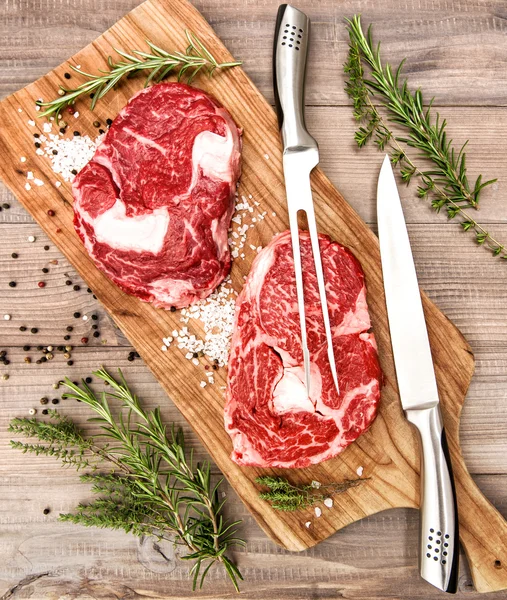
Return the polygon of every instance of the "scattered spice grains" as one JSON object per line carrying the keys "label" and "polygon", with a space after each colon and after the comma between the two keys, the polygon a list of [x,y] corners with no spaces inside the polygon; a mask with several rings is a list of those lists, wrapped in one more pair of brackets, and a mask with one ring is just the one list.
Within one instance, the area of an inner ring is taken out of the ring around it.
{"label": "scattered spice grains", "polygon": [[[94,141],[87,135],[82,135],[76,130],[71,138],[65,138],[58,134],[49,133],[48,138],[44,138],[44,148],[43,153],[49,158],[53,172],[61,176],[64,181],[71,182],[79,171],[87,164],[94,154],[97,147],[103,139],[100,134]],[[58,154],[53,154],[55,150]]]}
{"label": "scattered spice grains", "polygon": [[[180,320],[186,324],[191,320],[201,321],[204,332],[204,339],[199,338],[195,334],[191,334],[186,326],[172,332],[170,336],[163,338],[163,345],[162,350],[166,351],[173,343],[179,348],[187,351],[185,356],[189,360],[196,361],[199,365],[198,356],[205,355],[218,366],[226,366],[233,326],[236,294],[231,285],[229,276],[208,298],[182,310]],[[208,374],[213,376],[212,371]]]}

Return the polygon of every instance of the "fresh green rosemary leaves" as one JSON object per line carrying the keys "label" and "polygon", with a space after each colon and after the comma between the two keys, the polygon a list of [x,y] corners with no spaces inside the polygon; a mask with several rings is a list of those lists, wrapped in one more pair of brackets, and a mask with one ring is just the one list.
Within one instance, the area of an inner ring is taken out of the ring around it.
{"label": "fresh green rosemary leaves", "polygon": [[[446,211],[448,218],[452,219],[458,216],[465,231],[472,231],[478,244],[486,246],[495,255],[507,260],[507,247],[496,240],[466,211],[470,209],[478,209],[481,190],[497,180],[482,181],[481,174],[472,185],[467,179],[465,144],[458,150],[454,148],[446,133],[446,121],[440,118],[438,113],[433,117],[432,109],[433,99],[425,108],[421,90],[411,92],[406,81],[399,82],[404,60],[395,71],[388,63],[382,64],[380,53],[380,44],[374,45],[370,26],[365,36],[362,29],[360,18],[357,14],[351,19],[346,20],[350,39],[348,60],[343,67],[348,78],[345,89],[353,102],[355,119],[361,124],[355,134],[355,140],[360,148],[372,140],[379,149],[389,151],[392,163],[400,168],[401,178],[408,184],[415,176],[419,181],[417,192],[420,198],[429,198],[436,212]],[[407,152],[413,149],[421,158],[431,161],[431,168],[418,167]],[[391,123],[405,131],[405,136],[400,136],[392,130]]]}
{"label": "fresh green rosemary leaves", "polygon": [[[12,419],[9,431],[37,442],[10,441],[12,446],[25,452],[53,456],[67,466],[89,470],[80,479],[93,484],[92,490],[96,497],[89,503],[79,505],[75,513],[61,515],[60,520],[84,525],[123,530],[138,536],[148,534],[171,540],[185,548],[189,552],[181,558],[194,562],[190,572],[193,579],[193,589],[202,584],[212,565],[218,563],[223,566],[236,589],[242,577],[238,569],[225,553],[234,545],[244,545],[244,541],[234,536],[237,522],[227,522],[221,512],[226,499],[219,500],[218,491],[221,481],[212,482],[209,463],[193,463],[191,451],[187,459],[182,431],[167,432],[158,408],[145,413],[136,395],[129,388],[121,372],[118,379],[113,378],[104,368],[93,374],[109,386],[98,395],[83,381],[79,387],[66,378],[65,385],[71,390],[63,398],[75,399],[88,405],[96,415],[92,420],[100,425],[102,433],[88,437],[67,417],[51,409],[48,420],[40,421],[34,418]],[[113,416],[110,400],[120,405]]]}
{"label": "fresh green rosemary leaves", "polygon": [[149,71],[145,81],[145,87],[152,82],[160,82],[173,71],[177,71],[178,80],[186,79],[189,84],[201,70],[211,77],[216,69],[220,70],[240,65],[242,62],[234,62],[218,63],[216,59],[196,36],[186,29],[185,33],[189,44],[184,53],[178,51],[168,52],[147,41],[151,53],[136,50],[132,50],[130,54],[116,49],[114,50],[125,60],[113,62],[112,58],[108,57],[108,71],[100,71],[100,75],[90,74],[70,65],[70,69],[85,77],[89,79],[74,89],[70,89],[60,86],[60,97],[48,102],[38,101],[38,105],[46,109],[39,117],[54,115],[57,121],[62,110],[74,103],[76,99],[84,95],[92,95],[91,110],[93,110],[98,100],[102,98],[125,77],[130,77],[141,71]]}
{"label": "fresh green rosemary leaves", "polygon": [[349,489],[358,485],[367,479],[346,480],[340,483],[324,484],[315,481],[310,484],[300,485],[299,486],[292,484],[284,477],[262,476],[256,478],[256,482],[269,488],[269,491],[259,493],[260,498],[268,501],[274,509],[284,511],[293,511],[305,509],[313,505],[317,502],[323,502],[334,495],[342,493]]}

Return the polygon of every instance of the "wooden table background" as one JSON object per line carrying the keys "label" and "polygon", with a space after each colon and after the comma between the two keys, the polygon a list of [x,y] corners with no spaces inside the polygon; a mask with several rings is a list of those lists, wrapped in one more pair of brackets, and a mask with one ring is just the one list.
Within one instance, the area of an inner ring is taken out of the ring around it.
{"label": "wooden table background", "polygon": [[[0,369],[11,377],[0,385],[0,598],[108,599],[113,598],[190,598],[186,564],[174,560],[170,547],[157,547],[124,534],[57,523],[57,513],[69,511],[89,494],[71,470],[63,470],[50,459],[25,456],[8,448],[8,419],[27,414],[41,396],[58,397],[50,385],[66,374],[76,380],[98,366],[121,367],[149,406],[162,405],[165,419],[181,424],[198,458],[206,457],[203,448],[141,361],[128,362],[129,345],[84,286],[77,292],[63,283],[67,272],[74,283],[80,283],[71,266],[53,246],[44,252],[45,238],[38,226],[4,187],[0,187],[0,203],[10,203],[11,209],[0,212],[0,318],[9,313],[13,319],[0,322],[0,349],[7,349],[11,364]],[[320,143],[322,168],[366,222],[375,227],[375,183],[382,156],[371,149],[358,152],[352,139],[354,124],[343,88],[342,64],[346,56],[346,34],[342,18],[361,11],[365,23],[374,22],[376,37],[382,40],[384,56],[395,62],[407,56],[406,71],[413,87],[420,85],[450,122],[448,130],[458,144],[469,138],[469,173],[499,180],[484,193],[479,218],[501,240],[507,241],[507,2],[503,0],[318,0],[301,0],[297,6],[312,16],[313,34],[307,81],[307,124]],[[457,324],[475,351],[477,370],[464,407],[461,430],[462,447],[470,471],[487,496],[507,518],[507,265],[474,245],[473,239],[414,196],[414,187],[401,190],[421,285],[444,312]],[[419,579],[417,569],[418,512],[411,510],[392,510],[354,524],[307,552],[296,554],[284,551],[268,540],[230,489],[226,488],[230,515],[244,519],[242,533],[248,541],[247,548],[235,554],[245,578],[241,597],[254,599],[401,598],[407,600],[445,596]],[[34,80],[79,50],[139,3],[135,0],[2,0],[0,8],[0,95],[4,97]],[[272,102],[271,43],[277,3],[273,0],[196,0],[196,4],[262,92]],[[66,367],[61,356],[50,363],[25,365],[22,357],[40,353],[23,351],[23,345],[60,343],[68,324],[73,324],[74,366]],[[221,572],[215,569],[197,598],[234,598],[232,588]],[[82,348],[76,340],[90,333],[90,324],[72,318],[74,312],[99,315],[101,337]],[[463,556],[458,594],[471,598],[486,597],[476,594]],[[88,411],[82,406],[72,408],[72,417],[83,422]],[[50,259],[59,261],[46,276],[40,271]],[[40,329],[37,335],[19,332],[20,324]],[[42,278],[48,283],[43,290],[35,285]],[[29,234],[37,237],[35,244],[26,242]],[[18,281],[15,290],[7,286],[10,280]],[[507,598],[507,592],[498,592],[494,598]],[[21,256],[15,261],[10,256],[14,250]]]}

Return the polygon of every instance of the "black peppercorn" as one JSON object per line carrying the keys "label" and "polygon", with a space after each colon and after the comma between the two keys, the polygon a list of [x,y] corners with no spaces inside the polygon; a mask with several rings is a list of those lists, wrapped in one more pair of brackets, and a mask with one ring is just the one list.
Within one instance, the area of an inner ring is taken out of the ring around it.
{"label": "black peppercorn", "polygon": [[46,515],[50,513],[50,509],[49,508],[46,508],[43,510],[43,514]]}
{"label": "black peppercorn", "polygon": [[12,253],[11,256],[13,259],[17,259],[19,255],[16,253]]}
{"label": "black peppercorn", "polygon": [[42,271],[43,273],[47,274],[49,271],[49,269],[47,268],[43,268]]}
{"label": "black peppercorn", "polygon": [[58,346],[57,349],[58,351],[63,352],[65,350],[64,346]]}
{"label": "black peppercorn", "polygon": [[112,123],[113,122],[112,119],[108,118],[106,121],[106,122],[109,127]]}
{"label": "black peppercorn", "polygon": [[93,337],[98,338],[100,336],[100,332],[99,331],[96,331],[93,333]]}
{"label": "black peppercorn", "polygon": [[4,359],[3,362],[4,365],[8,365],[10,364],[10,360],[6,359]]}
{"label": "black peppercorn", "polygon": [[98,325],[94,324],[93,324],[91,328],[93,329],[91,330],[96,330],[98,329]]}
{"label": "black peppercorn", "polygon": [[52,404],[57,404],[59,403],[59,399],[57,398],[53,398],[52,400]]}
{"label": "black peppercorn", "polygon": [[28,329],[24,326],[20,326],[19,329],[22,332],[24,332]]}
{"label": "black peppercorn", "polygon": [[34,133],[33,136],[35,138],[39,138],[40,136],[40,134],[36,133]]}
{"label": "black peppercorn", "polygon": [[42,397],[40,400],[40,404],[45,405],[48,403],[48,398],[46,397]]}
{"label": "black peppercorn", "polygon": [[23,345],[23,350],[26,352],[30,351],[31,347],[32,346],[26,345],[24,347]]}
{"label": "black peppercorn", "polygon": [[47,251],[51,248],[50,247],[49,245],[45,245],[44,248],[45,251]]}
{"label": "black peppercorn", "polygon": [[66,130],[65,127],[61,127],[59,130],[61,134],[65,134]]}
{"label": "black peppercorn", "polygon": [[93,124],[93,126],[97,128],[100,127],[100,122],[98,121],[94,121]]}
{"label": "black peppercorn", "polygon": [[103,134],[106,132],[102,129],[99,129],[99,134]]}
{"label": "black peppercorn", "polygon": [[81,317],[81,313],[80,312],[76,312],[73,314],[74,318],[79,318]]}
{"label": "black peppercorn", "polygon": [[64,72],[64,76],[66,79],[70,79],[71,78],[71,74],[67,72],[65,74]]}
{"label": "black peppercorn", "polygon": [[40,148],[41,146],[42,145],[38,142],[34,142],[36,143],[34,144],[36,148]]}
{"label": "black peppercorn", "polygon": [[71,326],[67,326],[66,329],[68,332],[72,332],[73,331],[73,327]]}
{"label": "black peppercorn", "polygon": [[134,357],[133,355],[129,355],[127,358],[128,361],[130,362],[134,361]]}
{"label": "black peppercorn", "polygon": [[30,330],[32,334],[34,334],[38,333],[38,329],[36,328],[31,328],[31,330]]}
{"label": "black peppercorn", "polygon": [[2,207],[7,210],[10,209],[10,204],[6,203],[4,203],[3,202]]}
{"label": "black peppercorn", "polygon": [[177,310],[175,306],[171,306],[170,309],[171,312],[175,312]]}
{"label": "black peppercorn", "polygon": [[194,352],[193,354],[193,358],[198,358],[198,356],[199,356],[197,352]]}
{"label": "black peppercorn", "polygon": [[9,286],[12,288],[16,287],[16,283],[15,281],[11,281],[10,283],[9,281]]}
{"label": "black peppercorn", "polygon": [[74,291],[78,291],[80,290],[80,286],[78,285],[74,285],[73,288]]}
{"label": "black peppercorn", "polygon": [[92,378],[90,377],[86,377],[85,380],[86,383],[88,384],[92,383]]}
{"label": "black peppercorn", "polygon": [[74,364],[72,360],[68,360],[67,363],[68,366],[72,366]]}
{"label": "black peppercorn", "polygon": [[134,355],[136,358],[140,358],[140,354],[136,351],[135,350]]}
{"label": "black peppercorn", "polygon": [[92,290],[89,288],[87,288],[87,292],[90,293],[92,293]]}
{"label": "black peppercorn", "polygon": [[77,175],[77,171],[76,169],[72,169],[71,172],[73,175]]}
{"label": "black peppercorn", "polygon": [[47,415],[48,414],[48,410],[46,409],[44,409],[41,411],[43,415]]}
{"label": "black peppercorn", "polygon": [[41,364],[42,360],[41,362],[41,359],[38,359],[36,362],[36,364]]}
{"label": "black peppercorn", "polygon": [[94,313],[91,317],[93,321],[94,319],[94,321],[98,320],[98,316],[95,314]]}
{"label": "black peppercorn", "polygon": [[80,132],[79,131],[75,131],[74,130],[73,135],[77,137],[78,136],[80,136]]}
{"label": "black peppercorn", "polygon": [[65,284],[68,286],[72,285],[72,281],[71,280],[67,280],[66,279]]}
{"label": "black peppercorn", "polygon": [[42,363],[47,362],[47,358],[44,356],[43,355],[40,359],[40,360]]}
{"label": "black peppercorn", "polygon": [[43,349],[43,346],[37,346],[37,350],[40,351],[44,350]]}
{"label": "black peppercorn", "polygon": [[54,155],[58,155],[58,151],[57,150],[53,150],[52,153]]}

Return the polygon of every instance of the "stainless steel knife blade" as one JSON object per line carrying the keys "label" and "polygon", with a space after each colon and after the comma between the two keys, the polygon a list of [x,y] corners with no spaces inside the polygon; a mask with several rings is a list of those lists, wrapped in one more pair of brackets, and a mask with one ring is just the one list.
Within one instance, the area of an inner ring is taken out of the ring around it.
{"label": "stainless steel knife blade", "polygon": [[457,507],[451,462],[440,410],[440,401],[419,287],[408,234],[394,175],[389,156],[385,156],[379,177],[377,193],[377,212],[380,248],[386,303],[392,347],[401,403],[407,418],[419,430],[421,446],[421,504],[419,562],[421,576],[433,585],[446,592],[454,593],[457,587],[459,545]]}
{"label": "stainless steel knife blade", "polygon": [[394,175],[388,155],[382,165],[378,183],[377,208],[378,228],[384,285],[391,337],[401,401],[404,410],[427,408],[438,404],[439,398],[430,346],[417,277],[406,225]]}

